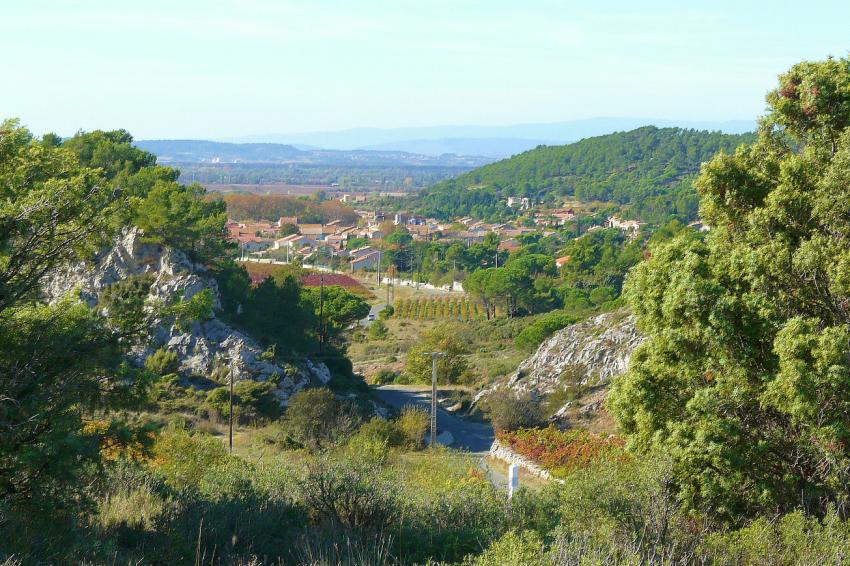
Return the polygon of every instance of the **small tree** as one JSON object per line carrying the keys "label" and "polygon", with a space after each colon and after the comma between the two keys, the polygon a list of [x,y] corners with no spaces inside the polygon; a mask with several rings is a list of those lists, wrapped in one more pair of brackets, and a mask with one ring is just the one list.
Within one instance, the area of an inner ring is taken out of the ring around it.
{"label": "small tree", "polygon": [[543,421],[543,416],[539,403],[535,402],[528,393],[518,394],[511,390],[503,389],[495,392],[486,399],[486,406],[493,426],[496,431],[511,431],[523,428],[529,428],[539,426]]}
{"label": "small tree", "polygon": [[369,327],[367,333],[369,339],[374,340],[381,340],[385,339],[388,335],[388,329],[386,325],[383,321],[379,319],[373,322]]}
{"label": "small tree", "polygon": [[424,444],[424,436],[429,427],[430,421],[429,414],[424,409],[413,406],[405,406],[402,410],[396,422],[397,427],[402,433],[408,446],[413,449],[421,449]]}
{"label": "small tree", "polygon": [[157,350],[146,358],[144,362],[145,368],[154,373],[160,376],[176,372],[179,368],[179,360],[177,354],[163,347]]}
{"label": "small tree", "polygon": [[344,407],[330,390],[326,388],[309,388],[296,393],[291,397],[285,415],[284,425],[287,433],[297,442],[312,449],[319,449],[330,444],[339,437],[347,433],[352,426],[354,419],[346,412]]}
{"label": "small tree", "polygon": [[456,383],[468,377],[468,367],[465,357],[468,352],[465,344],[446,326],[439,326],[423,333],[422,340],[408,351],[405,368],[408,375],[415,381],[421,383],[429,383],[431,379],[432,361],[430,356],[425,352],[439,352],[443,354],[438,360],[438,378],[441,383]]}

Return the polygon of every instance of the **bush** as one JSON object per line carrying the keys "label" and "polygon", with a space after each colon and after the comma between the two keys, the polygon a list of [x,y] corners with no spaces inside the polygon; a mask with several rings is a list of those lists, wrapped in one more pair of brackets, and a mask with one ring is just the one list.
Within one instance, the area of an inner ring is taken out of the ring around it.
{"label": "bush", "polygon": [[529,325],[518,334],[514,341],[517,348],[531,350],[537,347],[547,338],[559,330],[576,322],[577,318],[561,311],[556,311],[543,315]]}
{"label": "bush", "polygon": [[144,362],[145,368],[154,373],[161,376],[177,372],[179,368],[179,360],[177,354],[163,347],[157,350],[146,358]]}
{"label": "bush", "polygon": [[510,390],[502,389],[495,392],[486,398],[486,409],[495,431],[511,431],[523,428],[531,428],[539,425],[543,420],[542,410],[539,404],[531,398],[530,394],[526,393],[518,394]]}
{"label": "bush", "polygon": [[222,462],[228,458],[227,450],[221,441],[210,436],[191,433],[181,426],[170,426],[161,433],[154,444],[154,452],[156,465],[169,484],[179,489],[191,486],[196,487],[201,479],[208,469]]}
{"label": "bush", "polygon": [[357,426],[360,420],[356,413],[355,408],[339,402],[334,394],[328,388],[310,388],[298,392],[291,397],[284,418],[284,426],[286,431],[295,441],[314,450],[322,448],[342,439],[351,433]]}
{"label": "bush", "polygon": [[282,413],[280,402],[276,395],[276,385],[268,381],[243,380],[234,384],[234,393],[239,399],[240,416],[246,419],[253,420],[263,419],[270,420],[278,418]]}
{"label": "bush", "polygon": [[[268,382],[261,382],[250,380],[243,380],[234,384],[233,402],[234,406],[234,417],[241,422],[248,422],[263,419],[271,420],[280,416],[281,412],[280,403],[275,394],[275,384]],[[229,408],[230,396],[229,385],[211,390],[207,395],[205,403],[210,410],[220,417],[225,418],[229,417]]]}
{"label": "bush", "polygon": [[367,331],[367,336],[372,340],[381,340],[385,339],[388,335],[388,329],[386,325],[383,321],[379,319],[372,322]]}
{"label": "bush", "polygon": [[394,371],[387,368],[383,368],[376,373],[372,380],[373,384],[380,385],[392,383],[398,378],[398,373]]}
{"label": "bush", "polygon": [[391,483],[382,478],[381,469],[377,464],[357,459],[345,459],[338,461],[321,458],[310,465],[308,472],[301,485],[301,495],[308,508],[312,510],[318,523],[347,531],[379,533],[386,530],[400,507],[395,497],[395,488]]}
{"label": "bush", "polygon": [[413,406],[405,406],[396,421],[396,425],[404,437],[406,446],[415,450],[421,449],[424,445],[424,438],[430,424],[430,420],[428,412],[421,408]]}
{"label": "bush", "polygon": [[518,566],[538,566],[544,563],[544,544],[539,535],[533,531],[509,531],[491,544],[489,548],[479,556],[464,562],[465,565],[474,566],[501,566],[505,565]]}
{"label": "bush", "polygon": [[624,443],[618,437],[598,435],[582,429],[575,429],[563,432],[551,425],[545,429],[533,428],[525,428],[512,431],[499,431],[497,438],[517,453],[540,465],[560,477],[565,477],[574,470],[584,468],[601,459],[621,454]]}
{"label": "bush", "polygon": [[785,515],[775,521],[760,518],[741,529],[727,533],[710,534],[700,546],[700,554],[708,563],[721,564],[750,565],[755,566],[765,564],[840,564],[846,562],[847,550],[850,545],[850,523],[843,521],[833,508],[822,521],[798,511]]}
{"label": "bush", "polygon": [[589,298],[594,305],[598,306],[608,302],[613,301],[616,297],[616,292],[612,287],[603,286],[594,288],[590,293]]}
{"label": "bush", "polygon": [[389,447],[398,447],[403,446],[406,442],[406,438],[402,430],[397,426],[395,422],[382,419],[378,417],[374,417],[359,428],[355,436],[356,437],[382,442]]}

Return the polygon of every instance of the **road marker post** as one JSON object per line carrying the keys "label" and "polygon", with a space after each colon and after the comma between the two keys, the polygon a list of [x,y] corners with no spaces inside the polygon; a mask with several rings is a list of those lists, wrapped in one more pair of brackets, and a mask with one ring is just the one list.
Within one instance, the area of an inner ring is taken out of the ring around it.
{"label": "road marker post", "polygon": [[508,498],[511,499],[514,493],[519,487],[519,467],[515,464],[510,464],[508,470]]}

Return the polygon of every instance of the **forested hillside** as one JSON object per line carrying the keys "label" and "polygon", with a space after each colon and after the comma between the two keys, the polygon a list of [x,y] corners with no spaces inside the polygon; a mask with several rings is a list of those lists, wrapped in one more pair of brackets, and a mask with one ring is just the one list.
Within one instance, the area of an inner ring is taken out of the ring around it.
{"label": "forested hillside", "polygon": [[582,201],[611,201],[623,206],[625,215],[657,223],[673,215],[686,219],[695,218],[699,199],[691,184],[702,163],[710,159],[718,151],[732,152],[739,144],[753,142],[754,134],[733,135],[714,132],[648,126],[634,130],[591,138],[566,146],[542,146],[513,157],[485,166],[438,184],[422,193],[414,205],[423,213],[443,218],[468,214],[481,218],[499,217],[510,213],[503,201],[509,196],[529,197],[550,204],[557,204],[565,197],[573,197]]}

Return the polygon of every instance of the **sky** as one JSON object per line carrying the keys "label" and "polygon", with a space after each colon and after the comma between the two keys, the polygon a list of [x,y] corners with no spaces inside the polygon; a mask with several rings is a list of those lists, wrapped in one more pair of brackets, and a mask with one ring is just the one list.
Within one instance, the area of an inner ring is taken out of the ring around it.
{"label": "sky", "polygon": [[696,120],[753,119],[764,111],[764,94],[776,84],[776,76],[798,61],[847,56],[850,49],[850,2],[813,0],[798,2],[749,0],[675,1],[418,0],[365,1],[149,0],[144,2],[37,0],[0,0],[0,118],[17,117],[36,134],[52,131],[68,136],[78,130],[127,128],[137,138],[217,138],[369,127],[384,128],[441,125],[493,125],[563,121],[603,116]]}

